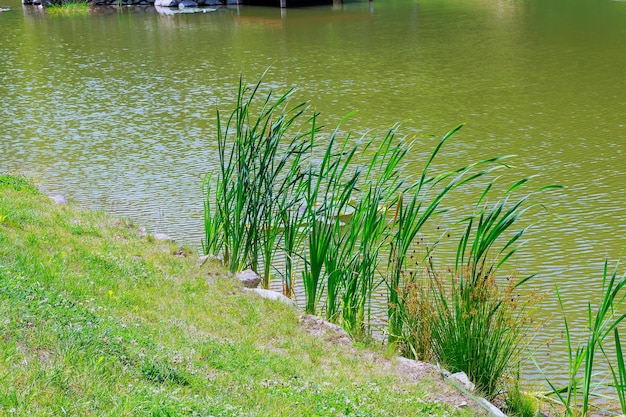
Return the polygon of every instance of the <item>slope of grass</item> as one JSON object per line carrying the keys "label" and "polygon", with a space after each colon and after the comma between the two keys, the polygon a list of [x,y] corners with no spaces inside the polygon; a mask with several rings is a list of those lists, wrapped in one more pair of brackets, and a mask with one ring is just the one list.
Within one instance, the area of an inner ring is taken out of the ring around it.
{"label": "slope of grass", "polygon": [[357,416],[476,415],[480,410],[458,410],[439,401],[429,400],[442,387],[434,380],[411,383],[383,370],[369,350],[330,344],[305,332],[298,323],[299,313],[283,304],[263,300],[245,292],[217,266],[199,266],[189,250],[143,237],[131,223],[101,213],[53,203],[26,180],[14,176],[0,175],[0,387],[0,415],[196,416]]}

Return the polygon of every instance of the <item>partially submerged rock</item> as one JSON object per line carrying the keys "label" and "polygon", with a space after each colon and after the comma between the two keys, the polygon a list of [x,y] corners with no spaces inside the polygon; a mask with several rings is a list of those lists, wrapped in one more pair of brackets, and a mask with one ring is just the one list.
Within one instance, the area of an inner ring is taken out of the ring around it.
{"label": "partially submerged rock", "polygon": [[198,7],[198,3],[192,0],[183,0],[178,3],[178,7],[179,9],[190,8]]}
{"label": "partially submerged rock", "polygon": [[218,9],[207,7],[198,7],[198,3],[196,6],[192,6],[193,1],[189,2],[179,2],[179,0],[155,0],[155,9],[159,14],[164,15],[186,14],[203,13],[207,13],[216,12]]}

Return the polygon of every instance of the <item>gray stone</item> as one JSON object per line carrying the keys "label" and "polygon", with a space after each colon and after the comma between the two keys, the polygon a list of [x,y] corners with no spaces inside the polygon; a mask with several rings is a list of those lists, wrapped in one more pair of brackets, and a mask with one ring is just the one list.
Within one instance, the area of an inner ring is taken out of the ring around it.
{"label": "gray stone", "polygon": [[261,278],[257,273],[249,269],[244,271],[240,272],[236,275],[236,278],[243,283],[244,287],[249,288],[256,288],[260,284]]}
{"label": "gray stone", "polygon": [[61,204],[67,204],[68,202],[66,198],[64,196],[60,195],[52,195],[54,196],[50,196],[49,198],[56,203]]}
{"label": "gray stone", "polygon": [[156,3],[162,1],[160,0],[156,0],[155,2],[155,6],[154,6],[157,13],[161,15],[172,15],[174,14],[174,10],[172,8],[168,7],[163,7],[156,4]]}
{"label": "gray stone", "polygon": [[471,392],[473,392],[475,388],[475,386],[469,379],[467,375],[463,372],[458,372],[451,374],[449,377],[461,383],[464,388]]}
{"label": "gray stone", "polygon": [[278,301],[283,303],[287,305],[295,307],[296,305],[294,301],[280,293],[270,290],[261,289],[257,288],[245,288],[246,291],[254,292],[263,298],[274,301]]}
{"label": "gray stone", "polygon": [[493,416],[500,417],[508,417],[501,410],[484,398],[478,398],[478,401],[484,405],[490,411]]}
{"label": "gray stone", "polygon": [[160,241],[174,241],[174,239],[168,235],[164,233],[155,233],[153,236],[155,240]]}
{"label": "gray stone", "polygon": [[217,256],[212,254],[202,256],[198,257],[197,262],[200,266],[203,266],[207,261],[211,261],[216,262],[223,264],[223,259],[221,256]]}
{"label": "gray stone", "polygon": [[180,9],[196,7],[198,6],[198,3],[192,0],[183,0],[178,3],[179,10]]}
{"label": "gray stone", "polygon": [[155,7],[175,7],[178,5],[178,1],[176,0],[155,0],[155,4],[154,2]]}

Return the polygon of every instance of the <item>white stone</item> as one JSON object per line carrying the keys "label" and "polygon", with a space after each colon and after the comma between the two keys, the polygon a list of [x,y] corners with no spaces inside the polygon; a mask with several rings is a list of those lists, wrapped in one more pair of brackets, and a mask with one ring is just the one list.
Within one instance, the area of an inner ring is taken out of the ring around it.
{"label": "white stone", "polygon": [[51,200],[59,204],[67,204],[68,202],[66,198],[64,196],[60,195],[54,195],[49,197]]}
{"label": "white stone", "polygon": [[177,0],[155,0],[154,5],[154,6],[163,7],[176,7],[178,4]]}
{"label": "white stone", "polygon": [[174,239],[168,235],[164,233],[155,233],[153,236],[155,240],[160,241],[174,241]]}
{"label": "white stone", "polygon": [[202,266],[209,260],[214,262],[223,263],[223,259],[221,256],[217,256],[212,254],[202,256],[198,257],[197,261],[198,265]]}
{"label": "white stone", "polygon": [[274,301],[278,301],[291,306],[296,306],[295,302],[289,298],[280,293],[274,291],[256,288],[243,288],[247,291],[254,292],[263,298]]}

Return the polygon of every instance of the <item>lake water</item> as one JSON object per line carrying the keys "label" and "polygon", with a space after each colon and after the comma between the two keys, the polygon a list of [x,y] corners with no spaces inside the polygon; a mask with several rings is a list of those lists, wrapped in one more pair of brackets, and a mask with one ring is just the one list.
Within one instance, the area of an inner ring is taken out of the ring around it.
{"label": "lake water", "polygon": [[[134,218],[154,231],[165,232],[197,248],[202,236],[202,176],[216,166],[215,109],[231,110],[240,72],[252,83],[266,70],[266,86],[281,90],[297,86],[296,100],[309,100],[329,128],[350,112],[357,111],[344,128],[358,135],[370,132],[379,136],[397,121],[404,136],[442,135],[462,121],[467,124],[442,153],[439,166],[444,168],[502,154],[515,154],[513,179],[536,174],[536,185],[559,183],[568,188],[539,197],[548,210],[536,210],[529,219],[538,223],[515,262],[521,273],[539,273],[532,286],[549,292],[538,313],[540,320],[550,319],[532,344],[549,375],[561,375],[564,362],[561,318],[553,293],[558,284],[571,318],[580,329],[587,303],[598,299],[604,258],[617,259],[626,243],[626,2],[603,0],[384,0],[305,9],[233,7],[206,14],[161,16],[152,9],[104,9],[80,16],[51,16],[35,8],[24,8],[15,0],[1,0],[14,10],[0,14],[0,170],[20,171],[36,177],[47,193],[60,193],[87,206]],[[435,140],[423,138],[410,159],[407,175],[420,166]],[[528,380],[541,380],[531,365],[525,371]]]}

